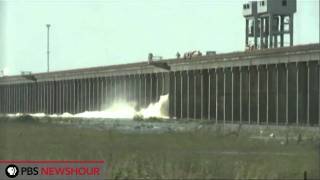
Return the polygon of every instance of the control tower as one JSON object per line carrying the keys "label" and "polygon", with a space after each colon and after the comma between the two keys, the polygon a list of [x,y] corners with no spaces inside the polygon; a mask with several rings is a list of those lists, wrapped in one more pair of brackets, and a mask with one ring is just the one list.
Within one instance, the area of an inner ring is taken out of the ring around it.
{"label": "control tower", "polygon": [[[283,47],[288,45],[293,47],[293,35],[294,15],[296,8],[297,4],[296,0],[263,0],[259,1],[251,1],[243,5],[243,14],[246,19],[246,47],[263,48],[272,48]],[[249,39],[253,37],[253,41],[250,45]]]}
{"label": "control tower", "polygon": [[[257,38],[258,40],[260,30],[258,28],[259,21],[258,20],[257,5],[257,1],[250,1],[250,2],[243,5],[243,15],[246,19],[246,42],[246,47],[252,46],[253,45],[256,49],[257,47]],[[253,40],[253,44],[252,42]]]}

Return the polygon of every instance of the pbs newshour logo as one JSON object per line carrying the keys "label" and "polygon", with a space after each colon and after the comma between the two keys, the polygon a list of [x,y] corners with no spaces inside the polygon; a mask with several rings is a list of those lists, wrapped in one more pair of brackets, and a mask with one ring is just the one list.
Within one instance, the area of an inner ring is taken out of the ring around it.
{"label": "pbs newshour logo", "polygon": [[7,166],[5,170],[6,175],[10,178],[14,178],[18,176],[19,172],[19,170],[17,166],[12,164],[11,164]]}

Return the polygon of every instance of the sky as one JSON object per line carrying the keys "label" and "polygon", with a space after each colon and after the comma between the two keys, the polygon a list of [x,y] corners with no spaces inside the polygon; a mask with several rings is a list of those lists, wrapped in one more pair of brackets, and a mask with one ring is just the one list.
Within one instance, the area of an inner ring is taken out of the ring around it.
{"label": "sky", "polygon": [[[47,33],[46,24],[51,24],[50,37],[51,41],[50,68],[53,71],[130,63],[142,61],[146,61],[149,52],[167,58],[173,58],[178,50],[182,54],[191,50],[224,52],[243,51],[245,42],[245,21],[242,15],[242,8],[243,0],[10,0],[0,2],[0,69],[7,75],[18,74],[22,71],[43,72],[47,71],[46,60]],[[319,39],[319,0],[297,0],[297,11],[295,15],[294,40],[295,45],[299,44],[318,43]]]}

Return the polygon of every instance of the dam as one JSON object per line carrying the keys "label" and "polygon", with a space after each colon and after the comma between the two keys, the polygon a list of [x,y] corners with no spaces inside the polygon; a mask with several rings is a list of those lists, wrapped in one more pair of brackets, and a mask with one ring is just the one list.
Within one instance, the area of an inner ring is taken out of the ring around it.
{"label": "dam", "polygon": [[116,101],[135,102],[138,109],[142,108],[153,102],[157,102],[161,95],[169,94],[169,102],[168,113],[169,117],[179,120],[191,119],[196,120],[206,120],[218,123],[237,123],[269,125],[292,125],[315,126],[320,125],[320,43],[296,46],[219,54],[212,54],[187,58],[167,59],[150,62],[146,61],[137,63],[61,71],[46,73],[25,73],[20,75],[0,77],[0,114],[31,113],[61,114],[67,112],[74,114],[89,111],[101,111]]}
{"label": "dam", "polygon": [[[170,118],[181,120],[205,120],[217,123],[236,123],[276,125],[295,125],[316,126],[320,125],[320,44],[293,45],[294,33],[294,14],[297,10],[297,4],[296,0],[287,1],[269,0],[267,1],[253,1],[243,4],[243,16],[245,20],[245,41],[246,51],[217,54],[213,51],[202,55],[200,51],[185,54],[183,58],[177,53],[177,59],[164,59],[157,57],[150,53],[147,60],[137,63],[51,72],[45,73],[34,74],[25,72],[17,76],[8,76],[0,77],[0,114],[13,114],[17,113],[28,114],[38,113],[53,114],[71,113],[76,114],[89,111],[103,111],[114,103],[121,101],[135,104],[136,109],[146,108],[149,104],[158,102],[161,95],[169,95],[166,113]],[[49,62],[49,32],[50,24],[47,24],[48,32],[48,42],[47,59]]]}

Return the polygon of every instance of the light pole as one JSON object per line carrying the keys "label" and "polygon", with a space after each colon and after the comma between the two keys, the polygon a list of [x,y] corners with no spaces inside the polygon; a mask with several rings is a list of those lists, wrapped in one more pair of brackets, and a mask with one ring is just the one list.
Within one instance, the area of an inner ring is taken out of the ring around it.
{"label": "light pole", "polygon": [[49,38],[50,26],[52,25],[48,24],[46,25],[47,29],[47,72],[51,71],[50,70],[49,57],[50,52],[49,47]]}

